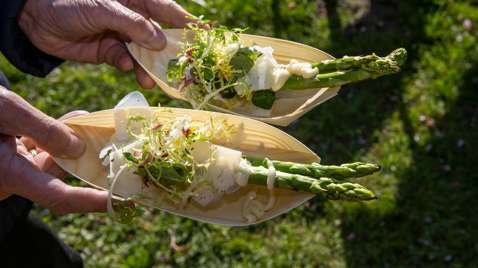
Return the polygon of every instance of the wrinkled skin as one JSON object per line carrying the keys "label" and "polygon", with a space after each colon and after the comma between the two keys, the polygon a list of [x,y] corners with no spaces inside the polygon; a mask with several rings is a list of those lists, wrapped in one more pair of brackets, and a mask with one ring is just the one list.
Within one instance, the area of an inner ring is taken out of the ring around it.
{"label": "wrinkled skin", "polygon": [[173,1],[166,0],[27,0],[18,20],[20,27],[35,46],[46,53],[63,59],[96,64],[106,63],[124,71],[135,69],[137,80],[143,88],[150,88],[154,87],[154,81],[133,61],[123,42],[131,40],[148,49],[161,50],[166,46],[166,39],[159,26],[156,22],[165,23],[174,27],[184,27],[190,20],[192,16]]}
{"label": "wrinkled skin", "polygon": [[[107,192],[86,188],[69,186],[60,179],[67,174],[53,162],[51,155],[69,158],[79,157],[84,151],[84,143],[74,134],[72,130],[60,121],[47,116],[29,104],[16,94],[0,86],[0,201],[14,194],[27,198],[49,209],[56,214],[62,214],[76,212],[100,212],[106,210]],[[63,119],[81,114],[81,112],[74,112],[64,116]],[[37,155],[32,155],[32,150],[38,151]],[[18,140],[17,136],[23,136]]]}
{"label": "wrinkled skin", "polygon": [[[33,44],[45,53],[67,60],[97,64],[106,63],[124,71],[135,69],[138,82],[145,88],[153,88],[154,81],[133,61],[123,42],[131,40],[149,49],[160,50],[166,46],[166,40],[157,22],[165,23],[175,27],[184,27],[193,17],[173,1],[159,0],[27,0],[18,19],[19,25]],[[77,212],[100,212],[106,210],[107,193],[96,189],[69,186],[60,179],[66,175],[53,161],[51,155],[70,158],[80,157],[84,149],[84,143],[64,124],[42,113],[17,95],[0,86],[0,201],[14,194],[31,200],[58,214]],[[66,115],[66,117],[76,116],[77,112]],[[31,154],[35,150],[39,154]]]}

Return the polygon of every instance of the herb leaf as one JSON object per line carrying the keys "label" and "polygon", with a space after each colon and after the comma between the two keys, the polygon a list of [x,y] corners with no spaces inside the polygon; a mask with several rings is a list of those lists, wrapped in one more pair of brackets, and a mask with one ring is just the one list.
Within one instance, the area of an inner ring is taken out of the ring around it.
{"label": "herb leaf", "polygon": [[123,155],[125,159],[136,164],[140,163],[139,162],[139,160],[134,157],[130,152],[123,152]]}
{"label": "herb leaf", "polygon": [[247,47],[241,47],[231,59],[230,63],[236,72],[235,78],[237,79],[246,75],[254,65],[254,63],[258,56],[258,54],[252,50]]}
{"label": "herb leaf", "polygon": [[260,108],[267,109],[267,110],[271,109],[276,98],[276,94],[274,91],[270,90],[261,90],[253,92],[252,101],[252,103],[256,106]]}

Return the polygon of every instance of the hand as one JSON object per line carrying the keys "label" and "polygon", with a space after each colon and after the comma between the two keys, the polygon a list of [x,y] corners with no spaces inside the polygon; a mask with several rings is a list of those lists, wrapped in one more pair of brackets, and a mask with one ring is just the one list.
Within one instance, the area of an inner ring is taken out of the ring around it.
{"label": "hand", "polygon": [[[107,193],[95,189],[69,186],[59,179],[65,176],[65,172],[55,164],[50,154],[61,157],[78,157],[84,152],[84,143],[74,134],[72,130],[59,121],[49,117],[30,105],[20,97],[0,86],[0,197],[0,201],[14,194],[27,198],[49,209],[54,213],[61,214],[76,212],[98,212],[106,210]],[[38,153],[34,155],[30,151],[35,148]],[[24,136],[18,140],[16,136]]]}
{"label": "hand", "polygon": [[152,20],[165,23],[175,27],[183,27],[189,22],[192,16],[172,0],[31,0],[27,0],[18,20],[20,27],[35,46],[46,53],[63,59],[96,64],[106,63],[124,71],[135,69],[137,79],[140,85],[145,88],[151,88],[155,85],[153,81],[140,66],[135,63],[129,54],[123,42],[131,40],[148,49],[161,50],[166,46],[166,39],[161,30],[160,26]]}

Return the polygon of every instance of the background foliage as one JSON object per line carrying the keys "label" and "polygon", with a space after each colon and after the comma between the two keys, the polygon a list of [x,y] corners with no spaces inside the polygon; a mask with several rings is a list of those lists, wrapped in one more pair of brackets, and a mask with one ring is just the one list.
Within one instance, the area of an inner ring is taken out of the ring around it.
{"label": "background foliage", "polygon": [[[181,1],[191,12],[233,27],[248,27],[250,33],[291,39],[317,47],[336,56],[371,53],[385,54],[397,47],[407,47],[410,56],[405,70],[399,75],[344,87],[338,96],[317,108],[285,130],[311,147],[328,163],[364,160],[380,163],[384,168],[382,173],[360,181],[377,190],[380,200],[367,203],[326,202],[315,199],[285,215],[265,223],[247,228],[228,228],[195,222],[157,211],[147,211],[130,226],[113,223],[104,214],[54,216],[38,206],[34,212],[51,225],[67,243],[82,254],[88,267],[165,267],[182,266],[227,267],[231,266],[288,267],[478,267],[478,200],[478,167],[475,155],[478,144],[478,75],[478,7],[474,1],[433,0],[413,1],[328,0],[324,1],[297,0],[277,1],[228,0],[202,1]],[[45,112],[57,116],[75,109],[98,110],[111,107],[127,92],[139,89],[132,75],[120,73],[106,66],[88,66],[69,63],[62,65],[44,80],[21,74],[1,58],[0,66],[11,80],[14,90]],[[145,93],[151,103],[172,106],[187,106],[168,98],[157,88]]]}

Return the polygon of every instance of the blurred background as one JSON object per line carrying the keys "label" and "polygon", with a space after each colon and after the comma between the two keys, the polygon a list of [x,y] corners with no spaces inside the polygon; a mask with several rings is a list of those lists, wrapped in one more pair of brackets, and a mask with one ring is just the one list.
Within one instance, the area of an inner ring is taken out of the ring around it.
{"label": "blurred background", "polygon": [[[232,27],[248,27],[248,33],[285,38],[314,46],[336,56],[376,53],[383,56],[398,47],[406,47],[410,58],[401,74],[343,87],[339,95],[320,106],[284,130],[308,145],[322,157],[324,163],[331,164],[361,160],[379,163],[384,167],[381,173],[358,181],[376,190],[380,197],[377,201],[363,203],[329,202],[316,198],[287,214],[262,224],[246,228],[228,228],[195,222],[157,211],[146,210],[130,225],[115,223],[103,214],[54,216],[41,207],[36,207],[34,213],[50,224],[65,242],[83,255],[87,267],[241,267],[478,267],[478,161],[475,156],[478,145],[478,3],[474,1],[433,0],[411,1],[331,0],[263,0],[198,0],[194,1],[178,1],[193,13]],[[139,89],[132,74],[120,73],[107,66],[91,66],[65,63],[43,80],[19,73],[0,57],[0,67],[10,79],[13,89],[43,111],[56,117],[74,109],[99,110],[112,107],[128,92]],[[144,92],[152,105],[188,107],[186,103],[168,99],[159,88]],[[72,184],[81,184],[78,180],[70,179]]]}

